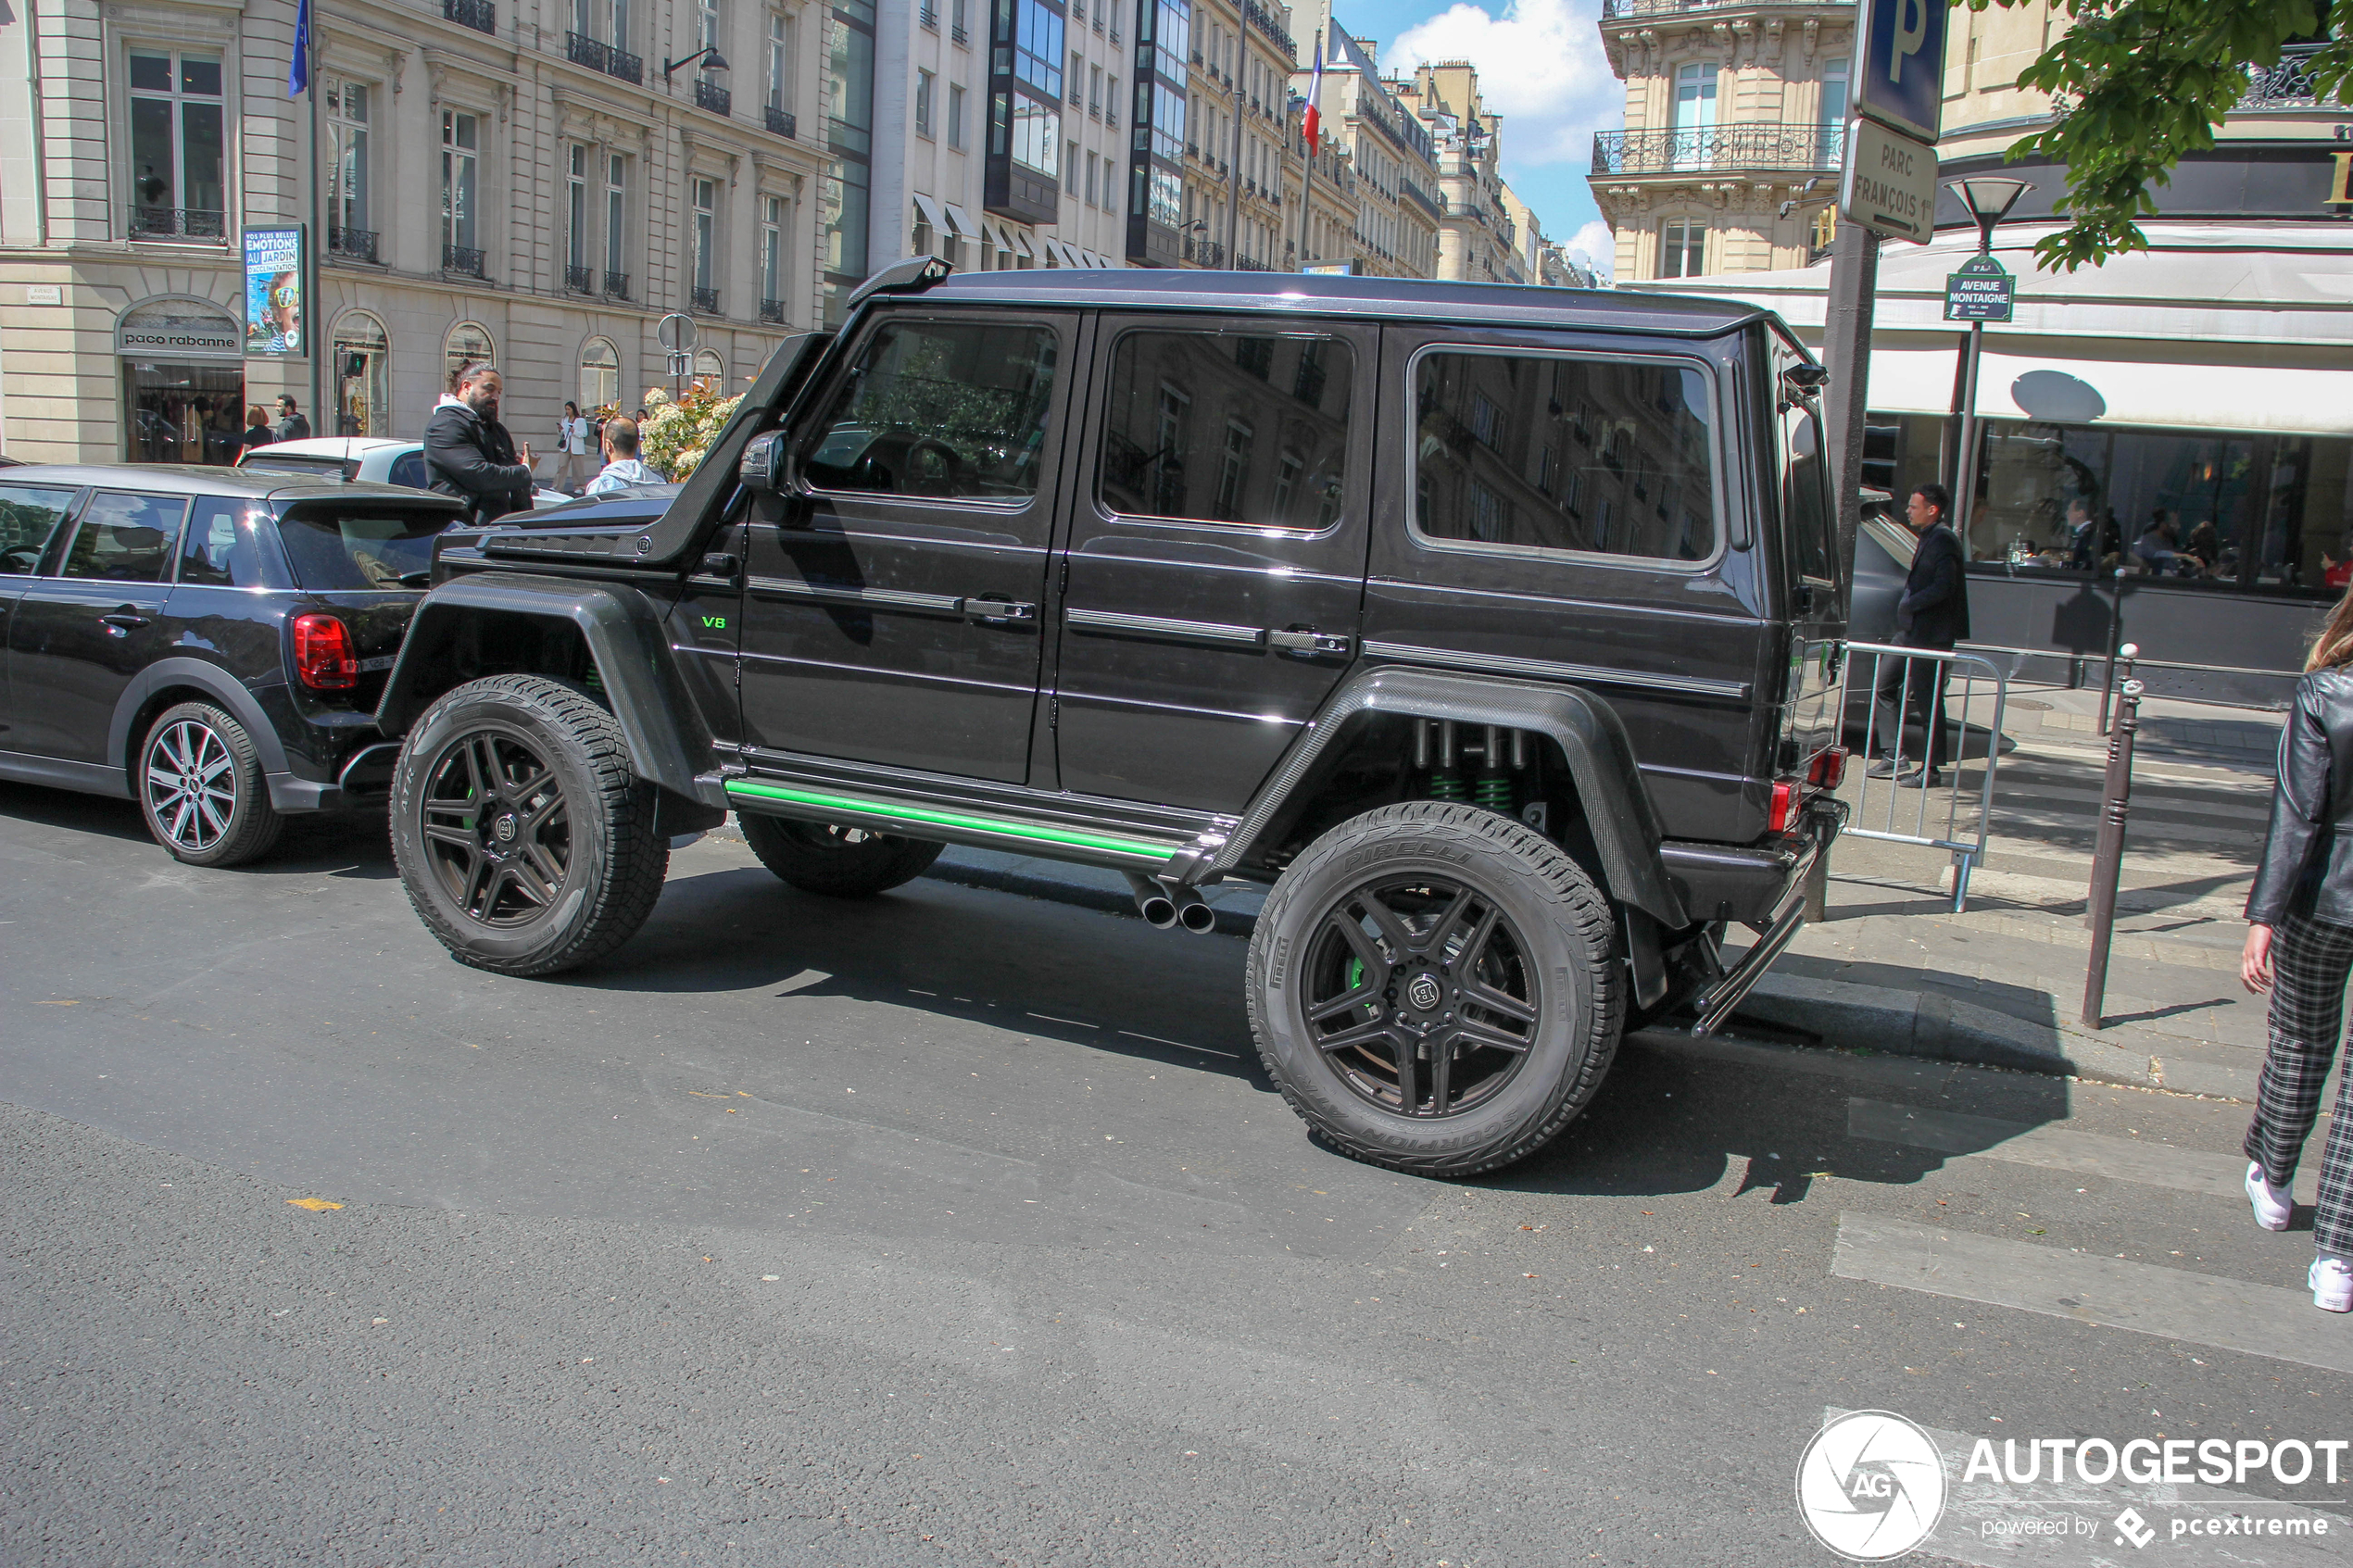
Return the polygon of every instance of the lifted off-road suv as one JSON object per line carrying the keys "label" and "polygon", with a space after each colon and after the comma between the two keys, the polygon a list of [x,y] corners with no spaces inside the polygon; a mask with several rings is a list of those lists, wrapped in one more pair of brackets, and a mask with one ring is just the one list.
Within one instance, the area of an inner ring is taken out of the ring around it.
{"label": "lifted off-road suv", "polygon": [[[542,975],[598,959],[636,931],[660,894],[670,837],[736,812],[759,858],[793,885],[833,896],[870,895],[915,877],[950,841],[1119,868],[1154,924],[1209,927],[1198,888],[1225,876],[1274,884],[1248,955],[1247,1004],[1268,1070],[1300,1114],[1341,1150],[1403,1170],[1456,1176],[1516,1160],[1552,1139],[1593,1094],[1629,1022],[1682,1011],[1713,1029],[1797,929],[1805,877],[1835,832],[1841,596],[1813,394],[1823,375],[1772,317],[1709,301],[1323,277],[1048,270],[957,276],[912,261],[870,282],[839,332],[787,341],[665,516],[645,526],[449,533],[378,713],[385,734],[407,736],[390,809],[397,862],[418,912],[459,959],[505,973]],[[1760,934],[1729,972],[1718,945],[1732,922]]]}

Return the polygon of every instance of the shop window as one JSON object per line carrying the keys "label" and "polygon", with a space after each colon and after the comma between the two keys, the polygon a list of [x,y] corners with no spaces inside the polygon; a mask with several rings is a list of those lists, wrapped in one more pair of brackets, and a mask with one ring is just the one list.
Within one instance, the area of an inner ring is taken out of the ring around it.
{"label": "shop window", "polygon": [[618,405],[620,360],[616,345],[609,339],[597,336],[584,345],[580,358],[578,383],[578,404],[585,412]]}
{"label": "shop window", "polygon": [[446,376],[453,381],[456,374],[466,363],[475,361],[496,364],[495,343],[486,329],[472,321],[463,321],[454,326],[447,336],[445,350]]}
{"label": "shop window", "polygon": [[388,335],[380,320],[366,312],[350,311],[338,320],[332,339],[332,360],[337,386],[337,434],[347,436],[390,436]]}

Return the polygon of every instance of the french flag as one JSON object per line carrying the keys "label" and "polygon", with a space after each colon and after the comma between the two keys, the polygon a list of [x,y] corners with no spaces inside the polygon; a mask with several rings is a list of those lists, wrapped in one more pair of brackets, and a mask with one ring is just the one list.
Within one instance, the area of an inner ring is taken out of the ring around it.
{"label": "french flag", "polygon": [[1320,38],[1315,46],[1313,72],[1303,119],[1303,132],[1310,155],[1314,157],[1319,150],[1320,117],[1320,88],[1324,67]]}

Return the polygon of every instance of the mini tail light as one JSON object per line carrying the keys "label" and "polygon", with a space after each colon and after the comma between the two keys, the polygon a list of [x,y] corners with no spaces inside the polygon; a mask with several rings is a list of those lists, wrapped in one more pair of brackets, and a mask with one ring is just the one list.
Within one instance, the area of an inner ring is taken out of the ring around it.
{"label": "mini tail light", "polygon": [[1797,803],[1797,790],[1789,783],[1777,783],[1772,787],[1768,821],[1768,831],[1775,834],[1786,833],[1792,825]]}
{"label": "mini tail light", "polygon": [[1809,766],[1808,782],[1821,789],[1835,790],[1841,786],[1850,753],[1843,747],[1832,747],[1818,755]]}
{"label": "mini tail light", "polygon": [[330,614],[311,613],[296,616],[292,624],[296,672],[302,684],[314,690],[326,691],[349,690],[357,684],[359,665],[349,631],[342,620]]}

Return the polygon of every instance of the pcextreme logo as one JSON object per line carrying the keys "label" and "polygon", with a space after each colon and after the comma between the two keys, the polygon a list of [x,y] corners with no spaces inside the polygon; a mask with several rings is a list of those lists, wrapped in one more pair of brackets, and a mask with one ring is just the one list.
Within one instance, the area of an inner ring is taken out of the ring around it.
{"label": "pcextreme logo", "polygon": [[1832,1552],[1855,1562],[1881,1562],[1911,1550],[1932,1533],[1944,1509],[1947,1475],[1939,1450],[1925,1431],[1902,1416],[1878,1410],[1843,1413],[1825,1424],[1806,1448],[1796,1475],[1796,1497],[1802,1516],[1816,1537]]}

